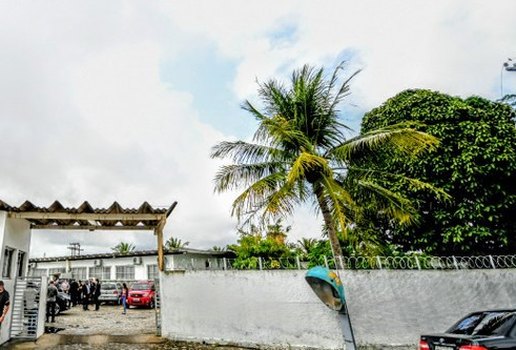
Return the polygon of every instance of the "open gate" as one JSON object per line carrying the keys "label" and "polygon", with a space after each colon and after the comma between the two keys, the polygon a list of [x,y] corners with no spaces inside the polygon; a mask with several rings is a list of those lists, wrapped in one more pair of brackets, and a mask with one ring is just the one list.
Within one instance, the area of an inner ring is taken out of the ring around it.
{"label": "open gate", "polygon": [[10,339],[37,339],[44,331],[44,324],[46,297],[46,277],[25,277],[16,279],[14,288],[13,301],[11,318]]}

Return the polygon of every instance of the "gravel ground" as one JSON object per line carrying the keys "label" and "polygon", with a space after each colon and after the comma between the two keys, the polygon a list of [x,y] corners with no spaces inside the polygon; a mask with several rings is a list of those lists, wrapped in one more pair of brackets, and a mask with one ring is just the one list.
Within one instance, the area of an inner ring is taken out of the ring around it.
{"label": "gravel ground", "polygon": [[238,350],[238,348],[220,347],[216,347],[199,344],[179,345],[174,343],[154,344],[113,344],[99,345],[91,345],[79,344],[61,345],[54,348],[54,350],[94,350],[92,349],[101,350],[216,350]]}
{"label": "gravel ground", "polygon": [[56,323],[46,323],[47,327],[65,328],[57,334],[73,334],[77,335],[100,334],[118,335],[147,334],[156,334],[155,315],[154,309],[129,309],[126,315],[122,315],[122,308],[118,306],[101,306],[100,311],[94,311],[91,305],[89,311],[83,311],[82,306],[78,305],[56,317]]}

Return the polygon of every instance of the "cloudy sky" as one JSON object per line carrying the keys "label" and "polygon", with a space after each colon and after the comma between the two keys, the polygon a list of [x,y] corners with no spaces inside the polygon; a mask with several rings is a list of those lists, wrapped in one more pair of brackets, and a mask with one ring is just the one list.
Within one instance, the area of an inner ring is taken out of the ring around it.
{"label": "cloudy sky", "polygon": [[[68,1],[4,1],[0,2],[0,199],[17,206],[27,199],[40,206],[49,205],[56,199],[71,207],[87,199],[95,206],[107,206],[115,200],[126,206],[138,206],[144,199],[157,206],[167,206],[176,200],[180,202],[166,228],[166,236],[173,234],[196,247],[204,248],[235,241],[235,222],[230,216],[231,195],[214,195],[212,179],[219,163],[209,159],[210,146],[224,139],[250,138],[256,123],[238,107],[243,99],[256,99],[256,81],[273,77],[287,77],[291,70],[306,63],[331,67],[346,59],[348,73],[363,69],[352,85],[353,94],[343,107],[343,120],[357,130],[363,113],[405,88],[428,88],[462,96],[475,94],[495,99],[500,96],[501,65],[509,57],[516,57],[516,1],[413,1],[264,1]],[[35,231],[32,243],[32,256],[65,254],[67,242],[80,241],[88,253],[106,251],[121,240],[135,242],[140,249],[156,247],[152,234],[142,233],[77,232],[69,233]],[[292,240],[305,236],[320,236],[320,219],[303,207],[290,221],[293,226]],[[516,92],[516,73],[504,73],[505,92]]]}

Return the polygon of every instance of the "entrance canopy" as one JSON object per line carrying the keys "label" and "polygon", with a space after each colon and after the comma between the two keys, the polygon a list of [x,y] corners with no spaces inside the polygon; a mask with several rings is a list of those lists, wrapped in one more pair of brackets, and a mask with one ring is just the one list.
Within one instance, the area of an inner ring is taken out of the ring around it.
{"label": "entrance canopy", "polygon": [[24,219],[30,222],[32,230],[91,230],[152,230],[157,237],[158,245],[158,266],[162,272],[164,268],[163,245],[163,229],[169,216],[177,204],[177,201],[167,208],[154,208],[146,201],[137,208],[124,208],[115,201],[109,208],[94,208],[86,201],[76,208],[65,208],[58,200],[48,207],[38,207],[26,200],[20,207],[11,206],[0,200],[0,211],[7,211],[10,218]]}

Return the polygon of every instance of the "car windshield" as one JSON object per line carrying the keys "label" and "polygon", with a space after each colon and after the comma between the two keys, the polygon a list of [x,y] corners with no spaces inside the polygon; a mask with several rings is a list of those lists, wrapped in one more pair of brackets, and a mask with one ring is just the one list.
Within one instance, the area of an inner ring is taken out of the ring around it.
{"label": "car windshield", "polygon": [[132,287],[131,289],[134,290],[149,290],[151,289],[151,285],[150,284],[140,283],[135,283]]}
{"label": "car windshield", "polygon": [[516,312],[512,311],[497,311],[495,312],[488,312],[472,314],[463,319],[447,331],[447,333],[470,335],[482,335],[486,336],[503,335],[516,318]]}
{"label": "car windshield", "polygon": [[108,290],[112,290],[116,289],[116,285],[113,283],[103,283],[105,284],[101,284],[101,289]]}

